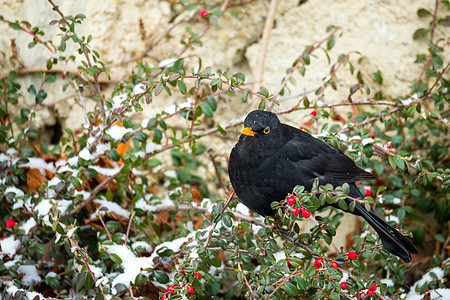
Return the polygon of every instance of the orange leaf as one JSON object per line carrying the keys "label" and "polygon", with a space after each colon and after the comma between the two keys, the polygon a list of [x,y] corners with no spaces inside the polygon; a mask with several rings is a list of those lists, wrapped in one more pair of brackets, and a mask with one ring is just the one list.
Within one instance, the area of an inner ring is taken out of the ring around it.
{"label": "orange leaf", "polygon": [[39,170],[34,168],[30,168],[27,173],[27,191],[28,195],[31,191],[37,192],[37,191],[42,185],[46,180],[46,178],[41,174]]}
{"label": "orange leaf", "polygon": [[[131,139],[130,139],[125,143],[121,143],[117,145],[116,150],[120,155],[122,157],[126,152],[130,147]],[[120,165],[124,164],[123,163],[122,158],[117,162]]]}
{"label": "orange leaf", "polygon": [[200,229],[200,228],[202,224],[202,220],[203,222],[204,217],[202,214],[195,223],[194,226],[194,227],[196,230]]}

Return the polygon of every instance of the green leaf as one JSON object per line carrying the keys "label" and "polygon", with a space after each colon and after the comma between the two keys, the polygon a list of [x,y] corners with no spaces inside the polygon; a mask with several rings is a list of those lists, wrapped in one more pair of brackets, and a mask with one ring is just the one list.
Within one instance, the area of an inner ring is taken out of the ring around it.
{"label": "green leaf", "polygon": [[123,226],[120,223],[116,221],[110,220],[111,221],[107,221],[106,224],[105,224],[108,229],[108,230],[113,231],[118,230]]}
{"label": "green leaf", "polygon": [[46,67],[48,70],[52,69],[53,64],[52,59],[48,59],[46,63]]}
{"label": "green leaf", "polygon": [[111,190],[112,189],[108,189],[106,193],[106,200],[108,201],[112,201],[113,199],[113,194]]}
{"label": "green leaf", "polygon": [[327,50],[331,50],[334,47],[335,43],[335,38],[336,37],[332,36],[328,39],[327,44]]}
{"label": "green leaf", "polygon": [[64,189],[66,184],[65,183],[64,181],[60,181],[55,187],[54,191],[57,193],[59,193]]}
{"label": "green leaf", "polygon": [[168,283],[170,280],[169,276],[164,272],[160,271],[155,271],[155,278],[159,283],[164,284]]}
{"label": "green leaf", "polygon": [[110,152],[110,156],[112,160],[117,162],[118,161],[122,158],[121,157],[119,153],[114,149],[111,149]]}
{"label": "green leaf", "polygon": [[204,114],[208,117],[212,118],[213,116],[213,111],[210,105],[208,104],[210,103],[200,102],[200,106]]}
{"label": "green leaf", "polygon": [[36,96],[35,101],[37,101],[35,102],[39,104],[41,103],[46,99],[47,95],[46,91],[42,90],[40,90]]}
{"label": "green leaf", "polygon": [[402,170],[404,170],[405,166],[405,162],[398,156],[394,156],[393,159],[394,161],[396,166]]}
{"label": "green leaf", "polygon": [[296,285],[290,282],[287,282],[285,286],[287,294],[292,297],[296,296],[298,294],[298,290]]}
{"label": "green leaf", "polygon": [[117,254],[111,253],[110,255],[110,259],[117,264],[122,264],[122,260]]}
{"label": "green leaf", "polygon": [[300,276],[295,276],[295,277],[297,284],[300,288],[300,289],[305,290],[307,286],[306,282],[304,278]]}
{"label": "green leaf", "polygon": [[432,15],[428,10],[421,8],[419,10],[418,8],[417,15],[422,18],[423,17],[425,17],[432,16]]}
{"label": "green leaf", "polygon": [[223,128],[222,127],[219,123],[217,126],[218,130],[222,135],[226,135],[227,133],[225,129]]}
{"label": "green leaf", "polygon": [[187,89],[186,85],[183,81],[179,80],[178,83],[178,87],[180,91],[183,95],[185,95],[187,91]]}
{"label": "green leaf", "polygon": [[411,117],[415,115],[414,114],[416,111],[416,106],[410,106],[407,111],[406,113],[407,117]]}
{"label": "green leaf", "polygon": [[374,150],[373,146],[371,144],[367,144],[363,146],[364,152],[367,158],[369,158],[373,156]]}
{"label": "green leaf", "polygon": [[70,181],[72,184],[76,189],[81,189],[82,187],[82,186],[79,180],[78,179],[78,178],[72,176],[71,178],[70,176]]}
{"label": "green leaf", "polygon": [[445,239],[444,236],[443,236],[440,234],[436,234],[434,237],[434,239],[442,243],[445,243]]}
{"label": "green leaf", "polygon": [[134,138],[140,142],[142,142],[142,143],[146,141],[148,137],[146,134],[141,131],[137,131],[134,136]]}
{"label": "green leaf", "polygon": [[428,34],[429,30],[430,29],[420,28],[416,30],[413,35],[413,39],[416,40],[424,37]]}
{"label": "green leaf", "polygon": [[155,88],[154,91],[154,95],[157,96],[160,94],[163,88],[164,87],[162,83],[158,83]]}
{"label": "green leaf", "polygon": [[87,169],[87,174],[90,179],[93,178],[97,177],[98,176],[98,172],[94,169],[90,168]]}
{"label": "green leaf", "polygon": [[339,199],[338,204],[341,209],[345,211],[349,210],[348,209],[348,206],[344,199]]}
{"label": "green leaf", "polygon": [[10,27],[16,30],[22,30],[22,29],[18,21],[17,21],[13,23],[12,22],[10,23],[9,24]]}
{"label": "green leaf", "polygon": [[265,106],[265,102],[264,99],[261,99],[260,104],[259,102],[258,109],[260,110],[264,110]]}
{"label": "green leaf", "polygon": [[393,157],[395,157],[390,155],[389,154],[388,159],[389,164],[395,171],[396,167],[397,167]]}
{"label": "green leaf", "polygon": [[250,93],[247,91],[245,91],[242,96],[242,102],[245,103],[246,103],[249,97]]}
{"label": "green leaf", "polygon": [[224,214],[222,218],[222,220],[225,226],[227,227],[231,227],[233,223],[232,222],[231,218],[228,215]]}
{"label": "green leaf", "polygon": [[75,282],[72,282],[72,286],[75,287],[75,291],[78,292],[81,290],[84,285],[86,278],[87,274],[86,270],[85,272],[82,272],[75,275],[73,281]]}
{"label": "green leaf", "polygon": [[94,283],[95,283],[93,278],[91,274],[87,272],[86,271],[87,275],[86,273],[86,278],[84,284],[84,286],[86,290],[90,290],[94,285]]}
{"label": "green leaf", "polygon": [[261,85],[260,89],[261,90],[256,93],[264,97],[268,98],[270,94],[269,93],[268,89],[262,86]]}
{"label": "green leaf", "polygon": [[219,16],[223,15],[223,11],[221,9],[217,8],[215,9],[213,9],[212,12],[214,15],[218,15]]}
{"label": "green leaf", "polygon": [[34,86],[35,85],[30,85],[30,86],[27,91],[31,94],[34,95],[36,95],[36,90]]}
{"label": "green leaf", "polygon": [[383,83],[383,79],[380,71],[379,71],[372,73],[372,74],[376,82],[380,85],[384,84]]}
{"label": "green leaf", "polygon": [[207,96],[207,101],[213,111],[216,111],[217,107],[217,103],[215,99],[211,96]]}
{"label": "green leaf", "polygon": [[127,118],[124,118],[123,120],[123,124],[124,128],[131,128],[133,127],[133,123],[131,119]]}

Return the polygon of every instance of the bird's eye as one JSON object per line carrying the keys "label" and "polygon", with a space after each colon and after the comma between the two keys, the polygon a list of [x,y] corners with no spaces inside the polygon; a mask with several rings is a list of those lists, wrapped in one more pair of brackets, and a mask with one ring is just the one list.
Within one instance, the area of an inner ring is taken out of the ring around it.
{"label": "bird's eye", "polygon": [[270,131],[270,127],[268,126],[263,130],[264,134],[268,134]]}

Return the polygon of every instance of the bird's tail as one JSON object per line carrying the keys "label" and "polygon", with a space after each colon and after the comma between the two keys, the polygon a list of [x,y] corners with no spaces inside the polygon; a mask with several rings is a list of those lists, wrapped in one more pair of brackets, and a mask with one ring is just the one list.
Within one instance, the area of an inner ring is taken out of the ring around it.
{"label": "bird's tail", "polygon": [[355,213],[363,217],[374,229],[378,234],[380,238],[385,249],[391,253],[399,257],[407,263],[411,261],[411,254],[418,254],[418,251],[414,244],[406,237],[376,214],[373,210],[367,211],[364,206],[357,202],[355,208]]}

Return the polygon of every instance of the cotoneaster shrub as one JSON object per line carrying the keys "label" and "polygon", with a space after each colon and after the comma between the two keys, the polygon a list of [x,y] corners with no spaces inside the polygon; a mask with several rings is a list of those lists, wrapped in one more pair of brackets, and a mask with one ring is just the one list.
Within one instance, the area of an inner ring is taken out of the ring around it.
{"label": "cotoneaster shrub", "polygon": [[[276,91],[250,89],[244,73],[233,75],[196,63],[183,56],[185,49],[202,46],[201,40],[205,31],[197,32],[187,27],[188,36],[179,45],[183,51],[156,66],[145,60],[139,61],[130,77],[116,85],[112,94],[105,94],[99,82],[100,75],[108,77],[108,68],[91,44],[92,36],[78,36],[77,30],[85,20],[85,15],[67,16],[50,0],[56,19],[48,21],[60,31],[59,44],[43,40],[43,31],[24,20],[10,20],[10,16],[0,16],[17,34],[30,36],[30,51],[45,51],[49,60],[39,73],[23,75],[12,69],[0,82],[0,201],[1,229],[0,292],[3,299],[85,298],[106,299],[132,298],[153,299],[369,299],[402,299],[428,293],[434,298],[448,296],[449,244],[449,99],[448,62],[442,54],[449,42],[435,39],[434,32],[443,21],[437,17],[437,9],[448,10],[448,1],[437,2],[436,11],[419,10],[417,16],[430,19],[430,27],[417,29],[415,39],[429,39],[428,52],[417,54],[416,63],[423,67],[411,85],[411,91],[403,96],[384,93],[382,71],[368,72],[359,68],[356,53],[344,53],[334,62],[328,57],[342,30],[333,26],[295,58]],[[251,108],[255,97],[260,109],[270,109],[282,115],[303,112],[298,125],[344,151],[361,167],[377,175],[378,180],[363,183],[364,202],[412,237],[421,253],[407,266],[383,249],[377,236],[363,223],[359,234],[352,237],[345,248],[334,247],[333,239],[341,223],[342,212],[333,209],[319,216],[315,211],[325,201],[346,205],[341,199],[348,193],[348,185],[337,189],[316,185],[310,193],[298,186],[285,198],[273,203],[283,221],[286,232],[276,230],[272,220],[254,216],[232,195],[227,174],[227,152],[214,153],[209,146],[212,140],[236,139],[245,114],[237,111],[237,117],[224,123],[216,121],[228,98],[238,98]],[[65,129],[57,146],[42,143],[34,124],[37,110],[46,104],[49,87],[61,80],[65,83],[61,95],[75,94],[76,103],[83,111],[84,119],[77,130]],[[296,105],[282,108],[276,105],[278,97],[289,93],[287,86],[294,74],[304,75],[313,65],[319,51],[325,52],[331,69],[315,92],[301,97]],[[216,20],[226,14],[237,15],[232,6],[204,6],[181,0],[196,22],[203,22],[205,30],[215,30]],[[335,102],[325,101],[327,90],[341,88],[336,84],[342,72],[349,72],[355,77],[346,99]],[[135,115],[163,99],[162,94],[183,96],[185,103],[169,106],[142,121]],[[38,76],[41,84],[26,87],[28,95],[19,95],[23,76]],[[300,226],[305,219],[315,219],[312,228],[302,231]],[[22,100],[25,96],[34,98],[35,104],[27,107]],[[96,101],[95,109],[87,110],[88,97]],[[69,44],[77,49],[71,53],[64,52]],[[353,100],[359,93],[365,100]],[[63,72],[52,72],[57,65]],[[343,105],[352,109],[341,112]]]}

